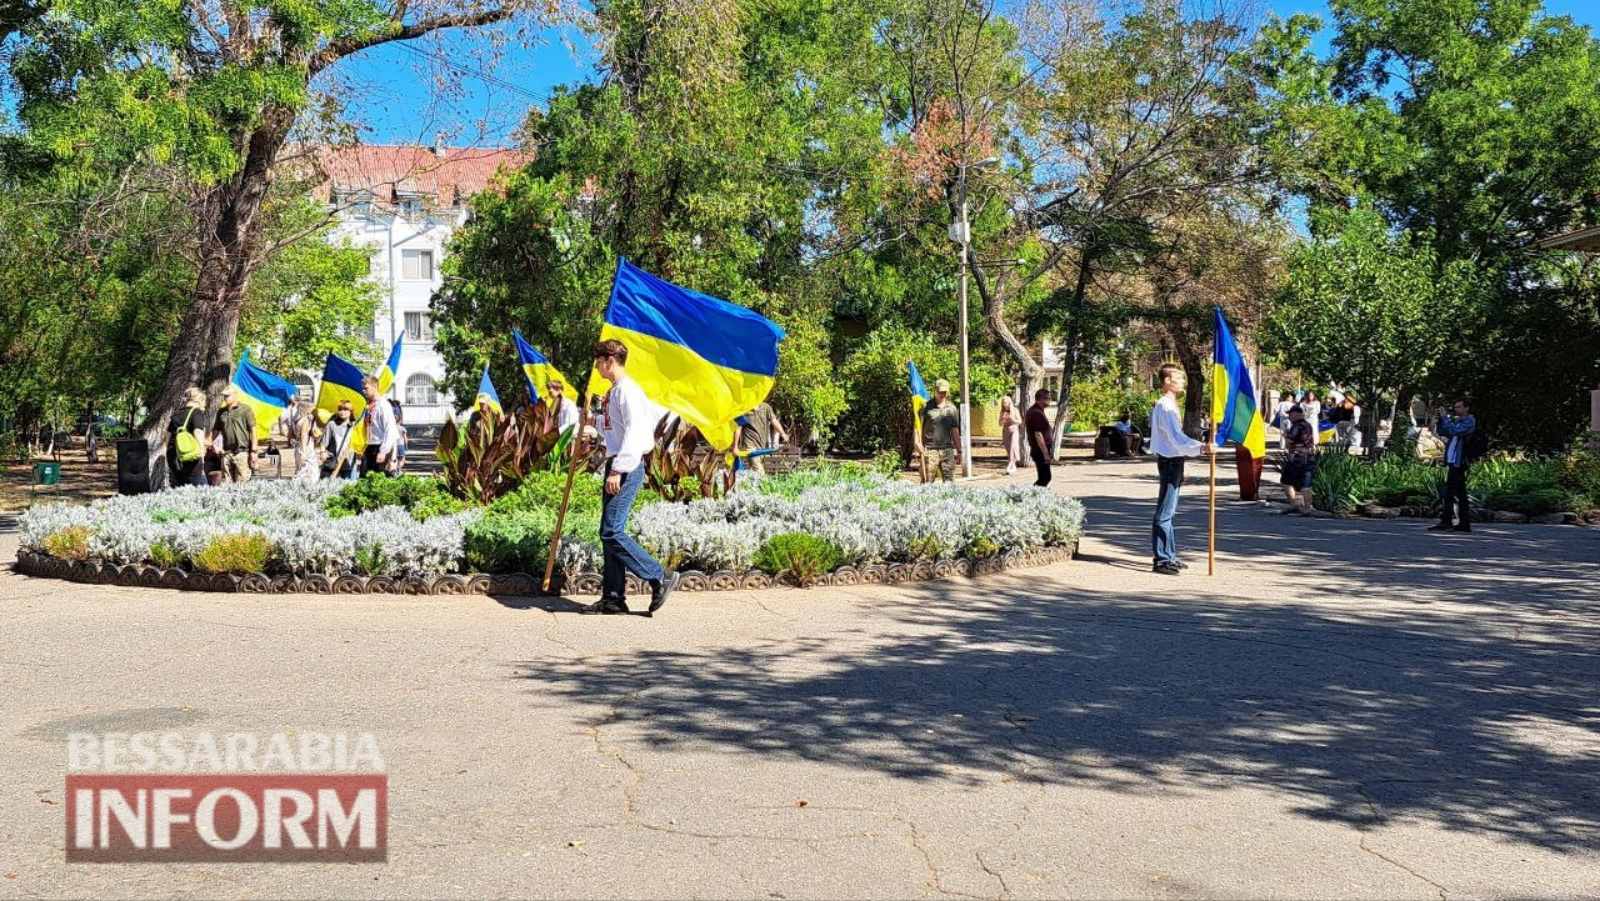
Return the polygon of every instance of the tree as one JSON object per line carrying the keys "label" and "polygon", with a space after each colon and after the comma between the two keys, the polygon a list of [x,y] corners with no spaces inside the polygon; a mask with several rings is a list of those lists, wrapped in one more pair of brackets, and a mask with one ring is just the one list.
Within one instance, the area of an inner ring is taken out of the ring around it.
{"label": "tree", "polygon": [[263,210],[292,133],[308,112],[324,112],[312,86],[317,78],[336,64],[377,45],[416,39],[442,30],[500,23],[522,12],[549,17],[554,7],[529,8],[522,0],[484,3],[443,0],[389,5],[371,0],[311,4],[274,0],[182,0],[173,4],[138,0],[115,4],[62,0],[52,7],[54,14],[23,26],[23,47],[13,67],[20,91],[18,115],[31,145],[52,154],[58,184],[95,183],[142,162],[159,161],[169,167],[174,193],[188,204],[195,230],[194,278],[180,327],[168,349],[161,389],[152,396],[143,430],[151,443],[155,482],[164,483],[164,431],[187,386],[205,385],[215,397],[229,373],[240,319],[252,279],[272,253],[311,234],[267,240]]}
{"label": "tree", "polygon": [[1392,233],[1384,219],[1368,206],[1349,211],[1324,211],[1316,220],[1317,238],[1291,251],[1287,281],[1275,299],[1264,332],[1264,349],[1292,361],[1311,378],[1348,385],[1367,408],[1365,431],[1369,447],[1375,447],[1379,400],[1393,397],[1409,400],[1409,390],[1428,381],[1437,365],[1450,358],[1451,327],[1472,309],[1478,287],[1473,269],[1461,261],[1440,266],[1436,249],[1425,239],[1405,232]]}

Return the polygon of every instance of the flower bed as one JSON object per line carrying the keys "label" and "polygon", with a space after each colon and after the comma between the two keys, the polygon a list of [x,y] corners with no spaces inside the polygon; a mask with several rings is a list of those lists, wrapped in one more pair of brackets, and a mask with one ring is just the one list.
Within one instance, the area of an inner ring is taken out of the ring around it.
{"label": "flower bed", "polygon": [[[402,479],[389,484],[267,481],[217,488],[182,488],[157,494],[112,498],[86,506],[44,506],[22,516],[19,568],[29,573],[101,582],[248,591],[463,593],[481,591],[533,594],[536,575],[542,575],[561,488],[561,477],[543,473],[488,507],[463,508],[428,479]],[[1071,555],[1083,528],[1083,508],[1076,501],[1029,488],[963,488],[903,484],[855,467],[811,468],[752,482],[729,497],[682,504],[646,497],[634,514],[632,531],[668,566],[685,574],[685,589],[757,587],[781,581],[797,584],[855,584],[984,572]],[[583,475],[575,487],[559,550],[557,569],[571,591],[598,591],[600,481]]]}
{"label": "flower bed", "polygon": [[[1487,459],[1469,467],[1468,490],[1476,517],[1486,522],[1600,523],[1600,458],[1589,451],[1576,449],[1563,456],[1549,459]],[[1334,452],[1320,457],[1313,485],[1316,506],[1329,514],[1390,518],[1399,516],[1438,517],[1440,512],[1440,498],[1446,473],[1445,467],[1387,455],[1374,462]]]}

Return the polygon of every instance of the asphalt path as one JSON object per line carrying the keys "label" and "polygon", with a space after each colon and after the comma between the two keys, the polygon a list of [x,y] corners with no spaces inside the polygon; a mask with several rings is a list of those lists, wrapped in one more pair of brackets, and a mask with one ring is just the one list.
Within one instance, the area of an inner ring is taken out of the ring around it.
{"label": "asphalt path", "polygon": [[[1082,498],[1091,512],[1079,560],[984,578],[899,586],[680,595],[657,617],[577,617],[565,601],[517,598],[237,596],[75,585],[0,573],[1,794],[0,897],[1046,897],[1600,897],[1600,529],[1495,524],[1468,536],[1426,534],[1418,521],[1296,519],[1226,499],[1219,507],[1218,575],[1204,575],[1204,485],[1192,477],[1180,514],[1180,541],[1192,569],[1177,579],[1148,571],[1153,464],[1102,463],[1059,467],[1054,489]],[[391,778],[390,852],[387,864],[67,865],[62,794],[68,732],[373,732]],[[14,556],[15,534],[0,535],[0,560]]]}

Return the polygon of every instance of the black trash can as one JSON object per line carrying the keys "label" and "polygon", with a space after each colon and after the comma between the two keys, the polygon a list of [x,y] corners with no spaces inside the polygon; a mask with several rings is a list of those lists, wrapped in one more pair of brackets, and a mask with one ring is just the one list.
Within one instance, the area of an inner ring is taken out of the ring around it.
{"label": "black trash can", "polygon": [[123,439],[116,442],[117,462],[117,489],[119,494],[129,495],[147,493],[151,490],[150,483],[149,448],[148,440],[143,439]]}

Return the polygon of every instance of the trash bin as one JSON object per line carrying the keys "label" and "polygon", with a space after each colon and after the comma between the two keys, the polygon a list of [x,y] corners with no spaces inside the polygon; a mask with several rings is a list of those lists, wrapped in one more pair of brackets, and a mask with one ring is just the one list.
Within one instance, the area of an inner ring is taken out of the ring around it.
{"label": "trash bin", "polygon": [[1241,500],[1253,501],[1258,499],[1260,481],[1263,470],[1264,460],[1255,458],[1244,448],[1235,446],[1235,454]]}
{"label": "trash bin", "polygon": [[149,443],[144,439],[125,439],[117,441],[116,448],[118,472],[117,477],[118,494],[126,495],[148,493],[150,489],[149,456]]}
{"label": "trash bin", "polygon": [[33,466],[34,480],[36,485],[51,486],[58,485],[60,480],[60,463],[52,461],[36,462]]}

